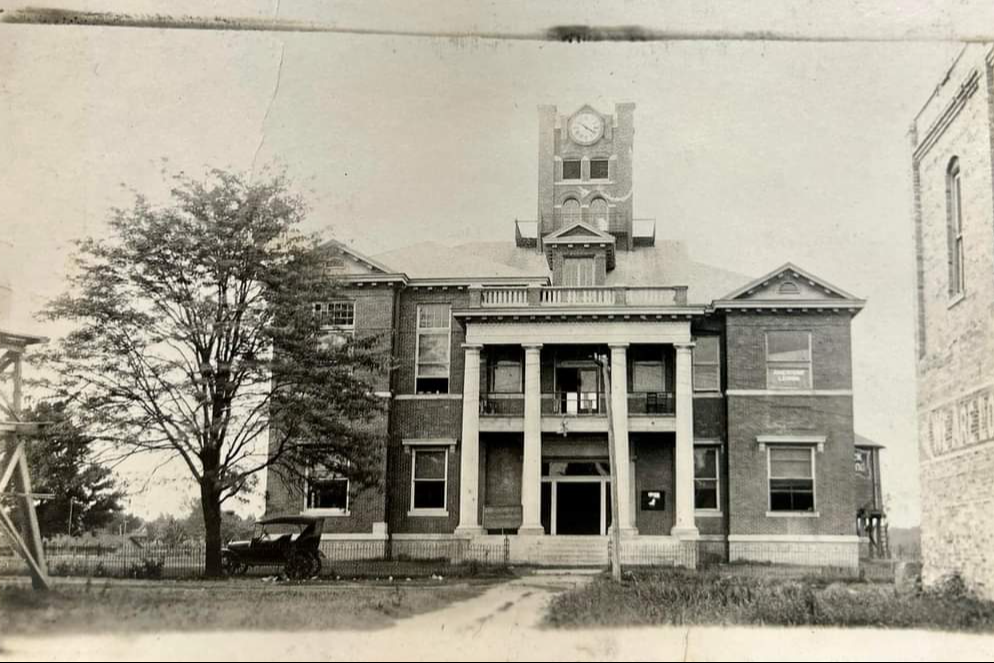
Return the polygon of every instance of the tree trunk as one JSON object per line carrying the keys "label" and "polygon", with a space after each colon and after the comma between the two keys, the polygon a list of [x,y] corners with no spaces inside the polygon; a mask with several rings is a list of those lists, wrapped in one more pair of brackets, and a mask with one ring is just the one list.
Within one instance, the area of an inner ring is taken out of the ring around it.
{"label": "tree trunk", "polygon": [[221,560],[221,550],[222,546],[221,533],[221,509],[219,492],[205,482],[201,487],[201,499],[205,530],[205,577],[216,578],[223,576],[223,570]]}

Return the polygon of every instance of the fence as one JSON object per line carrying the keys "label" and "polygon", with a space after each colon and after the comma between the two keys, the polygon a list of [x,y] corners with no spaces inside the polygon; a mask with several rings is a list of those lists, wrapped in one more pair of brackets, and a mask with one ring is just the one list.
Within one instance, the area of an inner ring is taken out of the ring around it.
{"label": "fence", "polygon": [[[816,548],[785,549],[783,545],[753,544],[744,557],[741,550],[731,552],[726,541],[712,540],[664,545],[651,540],[625,540],[622,545],[622,564],[629,569],[680,566],[724,574],[781,578],[863,579],[878,582],[893,582],[893,562],[889,560],[847,560],[833,557]],[[446,577],[501,573],[512,561],[510,536],[489,536],[475,541],[463,539],[326,540],[320,545],[323,558],[322,576],[335,579],[442,576]],[[187,578],[203,575],[205,563],[203,544],[177,546],[149,545],[142,547],[126,544],[118,546],[45,545],[49,573],[55,576],[146,578]],[[0,547],[0,575],[23,575],[27,570],[22,561],[8,549]],[[281,565],[251,567],[247,574],[256,576],[275,575],[282,572]],[[606,552],[610,552],[610,541],[605,539]]]}

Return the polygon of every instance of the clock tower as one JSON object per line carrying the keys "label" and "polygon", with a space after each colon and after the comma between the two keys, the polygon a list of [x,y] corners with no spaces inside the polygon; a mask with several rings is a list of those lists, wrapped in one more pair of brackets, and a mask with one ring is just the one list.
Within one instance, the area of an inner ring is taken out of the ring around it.
{"label": "clock tower", "polygon": [[615,104],[614,113],[604,113],[590,105],[585,105],[568,114],[561,114],[555,105],[539,106],[539,137],[538,228],[541,239],[580,223],[616,237],[618,249],[630,249],[637,245],[651,243],[651,238],[637,237],[638,232],[633,232],[632,205],[633,201],[632,164],[634,103]]}

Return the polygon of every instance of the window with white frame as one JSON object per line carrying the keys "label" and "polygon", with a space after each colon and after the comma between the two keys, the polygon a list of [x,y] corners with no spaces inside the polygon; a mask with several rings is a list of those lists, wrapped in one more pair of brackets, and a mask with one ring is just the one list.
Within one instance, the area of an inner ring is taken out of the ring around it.
{"label": "window with white frame", "polygon": [[306,511],[319,511],[326,514],[345,515],[349,512],[349,490],[350,486],[348,478],[319,464],[308,469],[306,476],[306,490],[304,507]]}
{"label": "window with white frame", "polygon": [[813,512],[815,508],[815,494],[814,447],[796,446],[768,446],[769,506],[771,512]]}
{"label": "window with white frame", "polygon": [[812,334],[807,331],[782,330],[766,332],[767,387],[773,390],[803,390],[812,388]]}
{"label": "window with white frame", "polygon": [[447,501],[448,448],[413,448],[412,453],[411,513],[440,513],[446,511]]}
{"label": "window with white frame", "polygon": [[709,511],[720,511],[719,472],[720,447],[716,445],[699,445],[694,447],[694,510]]}
{"label": "window with white frame", "polygon": [[322,327],[349,328],[354,327],[355,319],[355,301],[340,301],[322,302],[314,303],[313,308],[315,314],[318,318]]}
{"label": "window with white frame", "polygon": [[947,171],[947,218],[949,250],[949,296],[954,297],[961,295],[965,292],[965,263],[961,193],[961,172],[958,158],[953,157],[950,161]]}
{"label": "window with white frame", "polygon": [[320,343],[325,348],[336,348],[345,346],[354,338],[355,315],[355,301],[332,301],[315,303],[313,309],[315,315],[320,321],[322,332]]}
{"label": "window with white frame", "polygon": [[451,331],[450,305],[446,303],[420,304],[417,310],[416,388],[416,393],[422,394],[439,393],[448,393],[449,388]]}
{"label": "window with white frame", "polygon": [[693,386],[695,391],[719,391],[721,382],[720,369],[720,343],[717,335],[695,337],[692,354],[693,372]]}

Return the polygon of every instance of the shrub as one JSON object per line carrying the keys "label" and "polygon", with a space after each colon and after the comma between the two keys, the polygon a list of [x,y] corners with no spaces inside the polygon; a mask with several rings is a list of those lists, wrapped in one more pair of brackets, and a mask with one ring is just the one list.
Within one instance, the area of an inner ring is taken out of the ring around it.
{"label": "shrub", "polygon": [[159,560],[151,558],[146,558],[138,562],[134,562],[129,566],[127,574],[128,578],[145,579],[161,579],[163,574],[164,560]]}

